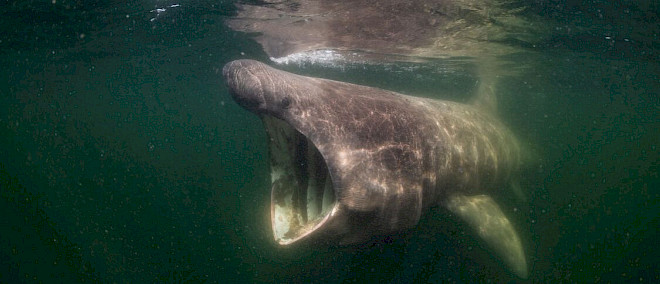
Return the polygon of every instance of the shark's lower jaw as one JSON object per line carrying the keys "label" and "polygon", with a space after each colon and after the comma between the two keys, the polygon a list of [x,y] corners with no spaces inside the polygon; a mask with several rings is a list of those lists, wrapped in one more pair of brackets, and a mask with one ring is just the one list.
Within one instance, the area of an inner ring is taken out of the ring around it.
{"label": "shark's lower jaw", "polygon": [[282,245],[288,245],[309,236],[324,225],[332,214],[336,207],[336,199],[333,184],[325,160],[319,151],[308,138],[282,120],[267,115],[262,117],[265,126],[270,139],[269,144],[270,153],[272,186],[271,197],[271,219],[274,237],[277,242]]}

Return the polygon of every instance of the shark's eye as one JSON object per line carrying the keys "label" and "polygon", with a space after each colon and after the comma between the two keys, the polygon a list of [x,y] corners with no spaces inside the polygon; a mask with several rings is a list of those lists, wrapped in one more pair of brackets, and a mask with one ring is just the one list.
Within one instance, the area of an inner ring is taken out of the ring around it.
{"label": "shark's eye", "polygon": [[284,109],[290,108],[289,107],[291,103],[291,101],[289,97],[286,97],[282,99],[280,103],[280,107]]}

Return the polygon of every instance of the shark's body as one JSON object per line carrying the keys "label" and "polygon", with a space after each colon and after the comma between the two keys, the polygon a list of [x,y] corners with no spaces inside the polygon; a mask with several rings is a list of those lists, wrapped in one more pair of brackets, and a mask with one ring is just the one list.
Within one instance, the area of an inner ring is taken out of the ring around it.
{"label": "shark's body", "polygon": [[513,135],[490,112],[470,105],[408,96],[380,89],[329,80],[301,76],[278,70],[256,61],[238,60],[225,65],[223,74],[234,99],[242,106],[262,118],[270,139],[272,182],[271,216],[275,240],[284,246],[305,239],[327,240],[346,244],[366,241],[375,235],[392,233],[415,226],[430,206],[443,205],[468,223],[518,276],[526,278],[527,266],[521,242],[512,225],[490,195],[508,194],[509,185],[520,164],[519,146]]}

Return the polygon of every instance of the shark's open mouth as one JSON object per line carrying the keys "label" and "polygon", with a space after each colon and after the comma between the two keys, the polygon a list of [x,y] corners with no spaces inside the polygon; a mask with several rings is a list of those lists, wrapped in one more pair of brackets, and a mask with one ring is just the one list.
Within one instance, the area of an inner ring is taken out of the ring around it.
{"label": "shark's open mouth", "polygon": [[271,200],[271,219],[275,241],[283,245],[290,244],[312,233],[326,222],[336,206],[336,199],[332,179],[325,161],[320,152],[308,138],[282,120],[267,115],[262,117],[270,139],[269,143],[270,151],[272,185]]}

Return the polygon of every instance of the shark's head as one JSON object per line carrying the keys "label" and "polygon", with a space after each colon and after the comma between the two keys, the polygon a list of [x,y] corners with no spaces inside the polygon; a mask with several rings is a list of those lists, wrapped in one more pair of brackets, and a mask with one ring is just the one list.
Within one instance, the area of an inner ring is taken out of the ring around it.
{"label": "shark's head", "polygon": [[260,116],[269,135],[270,160],[272,185],[271,194],[271,221],[275,240],[282,245],[290,244],[307,237],[327,223],[331,214],[338,210],[333,182],[324,158],[315,145],[308,137],[313,130],[305,125],[299,116],[303,111],[300,106],[308,104],[304,82],[297,82],[296,77],[288,73],[277,70],[257,61],[247,60],[238,60],[229,63],[223,68],[223,73],[233,99],[242,107]]}
{"label": "shark's head", "polygon": [[318,236],[325,241],[352,243],[368,240],[372,236],[410,227],[417,223],[421,210],[421,185],[411,181],[420,177],[419,153],[407,146],[414,144],[412,130],[397,119],[403,119],[412,124],[419,114],[402,112],[398,104],[408,104],[405,100],[386,91],[328,80],[301,76],[275,69],[254,60],[238,60],[228,63],[222,71],[232,97],[239,105],[261,117],[270,139],[269,143],[272,185],[271,198],[271,220],[275,240],[283,245]]}

